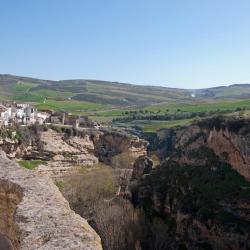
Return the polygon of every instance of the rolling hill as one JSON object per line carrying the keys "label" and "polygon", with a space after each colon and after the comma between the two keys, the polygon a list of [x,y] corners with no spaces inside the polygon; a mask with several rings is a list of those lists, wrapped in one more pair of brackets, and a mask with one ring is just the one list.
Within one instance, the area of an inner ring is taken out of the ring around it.
{"label": "rolling hill", "polygon": [[4,99],[35,103],[40,108],[62,109],[74,112],[85,112],[91,110],[95,111],[102,110],[108,110],[135,107],[139,108],[153,105],[184,104],[188,104],[207,103],[228,100],[237,100],[250,98],[250,84],[237,84],[226,87],[224,86],[213,88],[193,90],[187,89],[170,88],[157,86],[148,86],[136,85],[125,83],[113,82],[94,80],[68,80],[56,81],[46,80],[10,75],[0,75],[0,100]]}
{"label": "rolling hill", "polygon": [[174,89],[162,87],[146,86],[142,86],[122,83],[92,80],[74,80],[52,81],[8,75],[0,75],[0,98],[5,98],[23,101],[40,102],[45,99],[62,100],[66,100],[71,99],[71,100],[92,102],[104,105],[109,105],[121,107],[147,105],[156,103],[181,101],[186,102],[190,101],[191,94],[190,90]]}

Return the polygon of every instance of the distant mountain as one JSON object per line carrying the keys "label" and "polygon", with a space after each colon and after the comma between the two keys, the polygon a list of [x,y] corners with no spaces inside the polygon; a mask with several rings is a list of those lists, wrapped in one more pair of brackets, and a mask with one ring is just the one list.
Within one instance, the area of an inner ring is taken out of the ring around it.
{"label": "distant mountain", "polygon": [[205,101],[221,99],[235,99],[250,98],[250,84],[239,84],[226,87],[225,86],[213,88],[194,90],[162,87],[156,86],[146,86],[123,83],[94,80],[68,80],[56,81],[46,80],[10,75],[0,75],[0,99],[10,99],[18,101],[37,102],[41,102],[45,99],[60,100],[71,100],[86,101],[119,107],[132,106],[141,106],[162,103],[188,103],[201,100]]}

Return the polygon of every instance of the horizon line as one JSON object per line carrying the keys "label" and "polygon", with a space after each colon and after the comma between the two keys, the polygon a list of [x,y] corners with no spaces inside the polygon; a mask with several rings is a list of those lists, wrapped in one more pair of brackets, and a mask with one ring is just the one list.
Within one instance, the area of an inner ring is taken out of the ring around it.
{"label": "horizon line", "polygon": [[106,82],[118,84],[124,84],[137,86],[154,87],[166,88],[173,89],[192,90],[194,91],[197,90],[211,89],[215,88],[226,87],[230,87],[236,85],[248,85],[250,84],[249,82],[241,83],[231,83],[218,85],[210,87],[194,88],[187,88],[175,87],[171,87],[164,85],[157,85],[141,83],[133,83],[114,80],[107,80],[80,78],[56,79],[58,80],[52,79],[48,79],[40,77],[29,75],[30,76],[24,75],[18,75],[10,73],[0,73],[0,76],[8,76],[25,78],[29,78],[37,80],[46,81],[56,82],[69,81],[93,81]]}

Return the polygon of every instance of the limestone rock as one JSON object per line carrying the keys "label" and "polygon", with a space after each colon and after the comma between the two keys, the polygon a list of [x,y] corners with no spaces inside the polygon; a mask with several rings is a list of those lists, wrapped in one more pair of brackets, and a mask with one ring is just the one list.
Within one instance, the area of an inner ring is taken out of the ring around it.
{"label": "limestone rock", "polygon": [[86,220],[82,218],[71,210],[69,205],[53,182],[48,176],[39,174],[20,167],[16,163],[9,160],[1,152],[0,157],[0,211],[6,211],[0,214],[0,232],[8,237],[16,249],[31,250],[39,249],[42,250],[48,249],[52,250],[71,249],[101,250],[102,248],[99,236],[96,233],[89,225]]}
{"label": "limestone rock", "polygon": [[153,163],[149,158],[145,156],[141,156],[136,160],[134,164],[132,176],[131,180],[138,180],[142,178],[144,174],[148,174],[150,173],[152,169]]}

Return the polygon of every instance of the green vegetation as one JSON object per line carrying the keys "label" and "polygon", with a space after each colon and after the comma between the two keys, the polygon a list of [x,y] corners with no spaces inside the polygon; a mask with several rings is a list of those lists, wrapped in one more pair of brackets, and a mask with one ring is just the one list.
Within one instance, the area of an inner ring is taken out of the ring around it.
{"label": "green vegetation", "polygon": [[185,119],[181,120],[165,121],[150,121],[146,124],[141,126],[142,129],[146,132],[155,132],[160,129],[165,128],[169,128],[174,127],[187,125],[191,123],[192,121],[192,119]]}
{"label": "green vegetation", "polygon": [[118,109],[114,109],[97,113],[96,112],[95,116],[108,117],[116,117],[132,115],[137,114],[145,114],[143,115],[152,114],[173,114],[183,112],[198,112],[221,111],[234,111],[237,109],[250,109],[250,98],[245,100],[223,101],[208,103],[202,102],[204,103],[197,103],[189,104],[183,103],[177,104],[165,103],[156,105],[152,105],[145,107],[141,109],[135,108],[123,109],[125,108]]}
{"label": "green vegetation", "polygon": [[[132,108],[128,109],[114,109],[107,111],[100,110],[92,113],[86,111],[86,113],[90,118],[99,122],[109,123],[114,122],[115,125],[126,126],[132,127],[137,126],[148,131],[152,131],[152,132],[165,126],[168,127],[185,125],[191,118],[200,117],[204,117],[209,116],[220,113],[220,114],[224,114],[236,111],[244,111],[250,109],[250,100],[233,101],[215,102],[211,103],[189,104],[170,104],[152,105],[145,108],[139,109]],[[176,120],[174,121],[168,121],[170,120]]]}
{"label": "green vegetation", "polygon": [[62,190],[63,189],[65,184],[64,183],[63,181],[57,181],[55,182],[56,186],[60,189],[58,190]]}
{"label": "green vegetation", "polygon": [[184,104],[163,104],[151,106],[146,107],[144,110],[153,111],[155,112],[160,110],[162,114],[162,112],[172,113],[179,112],[199,112],[218,111],[216,110],[222,111],[229,110],[233,111],[238,108],[244,109],[242,108],[250,109],[250,99],[246,99],[248,100],[241,100],[225,101],[221,102],[221,101],[209,103],[204,103]]}
{"label": "green vegetation", "polygon": [[105,105],[103,105],[95,103],[80,101],[68,100],[62,101],[48,100],[43,103],[40,103],[36,105],[37,108],[41,110],[48,109],[50,109],[58,111],[65,111],[74,113],[77,112],[79,113],[90,110],[97,110],[101,109],[105,107]]}
{"label": "green vegetation", "polygon": [[37,166],[42,164],[46,164],[46,162],[41,160],[22,160],[18,162],[20,166],[21,166],[28,169],[32,170],[36,168]]}
{"label": "green vegetation", "polygon": [[142,120],[137,120],[132,122],[122,123],[116,123],[117,126],[128,127],[132,127],[143,130],[145,132],[155,132],[160,129],[166,128],[170,128],[175,127],[182,126],[190,124],[193,120],[194,119],[185,119],[181,120],[174,120],[166,121],[146,120],[140,121]]}
{"label": "green vegetation", "polygon": [[[170,127],[184,124],[188,121],[174,121],[163,123],[167,120],[177,120],[193,118],[188,116],[198,114],[202,117],[202,112],[209,116],[209,112],[230,112],[250,109],[250,99],[239,100],[245,98],[250,98],[250,85],[233,85],[229,87],[222,87],[195,91],[196,97],[191,97],[192,90],[179,89],[151,86],[142,86],[113,82],[90,80],[81,80],[51,81],[7,75],[0,75],[0,99],[10,99],[25,102],[31,102],[35,104],[38,109],[51,109],[57,111],[64,111],[76,114],[88,115],[92,119],[101,122],[110,124],[113,120],[120,119],[132,119],[134,122],[122,121],[127,126],[138,126],[147,131],[154,131],[166,126]],[[138,121],[136,125],[134,120],[147,120],[148,125]],[[164,120],[164,116],[175,116],[175,119],[168,119]]]}

